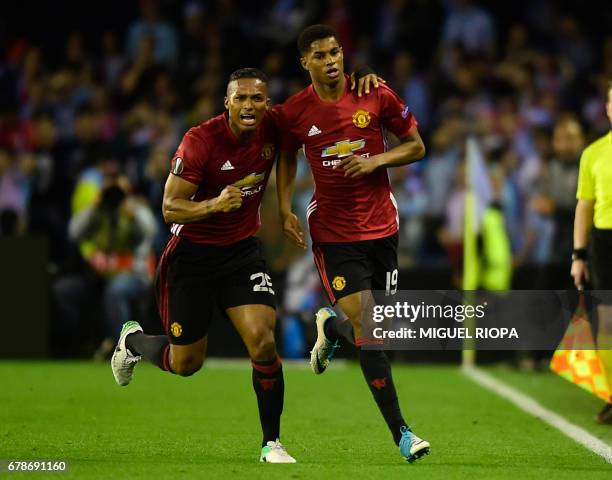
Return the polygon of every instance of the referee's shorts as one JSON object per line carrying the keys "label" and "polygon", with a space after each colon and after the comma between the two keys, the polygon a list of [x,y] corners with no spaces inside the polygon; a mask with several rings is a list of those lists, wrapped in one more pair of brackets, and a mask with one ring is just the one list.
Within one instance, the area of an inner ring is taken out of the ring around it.
{"label": "referee's shorts", "polygon": [[592,278],[593,286],[595,290],[612,290],[612,229],[598,229],[593,226],[592,235],[592,261],[589,262]]}

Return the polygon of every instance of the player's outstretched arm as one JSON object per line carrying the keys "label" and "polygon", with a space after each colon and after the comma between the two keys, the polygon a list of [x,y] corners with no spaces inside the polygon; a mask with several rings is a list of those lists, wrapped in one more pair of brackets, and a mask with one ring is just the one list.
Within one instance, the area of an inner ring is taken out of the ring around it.
{"label": "player's outstretched arm", "polygon": [[412,163],[423,158],[425,154],[425,147],[417,129],[415,127],[412,132],[407,136],[400,140],[400,144],[388,151],[378,155],[373,156],[369,158],[353,155],[344,159],[339,163],[333,166],[333,169],[344,169],[345,173],[345,177],[356,178],[361,178],[371,173],[378,168],[385,168],[396,167]]}
{"label": "player's outstretched arm", "polygon": [[280,215],[284,234],[295,244],[301,248],[306,249],[306,244],[304,237],[303,229],[297,217],[292,211],[292,203],[297,165],[297,159],[296,152],[290,152],[282,151],[277,163],[276,170],[277,196]]}
{"label": "player's outstretched arm", "polygon": [[176,223],[185,224],[204,220],[215,213],[223,213],[232,211],[240,208],[242,201],[241,192],[238,188],[231,186],[227,186],[218,197],[197,202],[191,199],[198,189],[197,185],[182,179],[176,175],[170,174],[165,185],[162,209],[164,218],[167,223]]}

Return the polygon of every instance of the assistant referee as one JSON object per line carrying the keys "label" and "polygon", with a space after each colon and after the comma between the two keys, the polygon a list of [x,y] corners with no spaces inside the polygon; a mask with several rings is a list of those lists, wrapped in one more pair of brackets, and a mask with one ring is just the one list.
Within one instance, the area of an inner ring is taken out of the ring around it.
{"label": "assistant referee", "polygon": [[[578,289],[582,288],[585,280],[591,281],[595,290],[612,290],[612,129],[608,133],[588,146],[583,152],[580,163],[577,193],[577,202],[574,225],[574,247],[572,258],[571,274]],[[598,307],[599,328],[598,337],[599,354],[605,370],[608,381],[608,385],[612,386],[612,302],[609,293]],[[612,424],[612,399],[611,397],[596,418],[596,422]],[[612,125],[612,80],[608,84],[606,111]],[[590,237],[592,243],[590,259],[588,258],[587,251]]]}

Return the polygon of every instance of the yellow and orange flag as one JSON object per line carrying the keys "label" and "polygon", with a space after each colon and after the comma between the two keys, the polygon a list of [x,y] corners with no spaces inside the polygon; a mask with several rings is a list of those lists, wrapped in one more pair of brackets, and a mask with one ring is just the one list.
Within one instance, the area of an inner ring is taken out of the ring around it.
{"label": "yellow and orange flag", "polygon": [[583,300],[581,297],[580,305],[571,319],[569,326],[551,360],[550,368],[560,376],[608,402],[612,399],[611,392],[602,363],[595,348],[595,344]]}

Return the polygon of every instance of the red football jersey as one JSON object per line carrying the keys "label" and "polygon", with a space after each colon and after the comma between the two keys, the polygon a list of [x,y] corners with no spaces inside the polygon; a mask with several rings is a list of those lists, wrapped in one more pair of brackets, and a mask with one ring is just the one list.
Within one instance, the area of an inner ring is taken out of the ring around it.
{"label": "red football jersey", "polygon": [[217,197],[226,186],[233,185],[241,189],[243,203],[239,209],[228,213],[216,213],[202,221],[185,224],[172,224],[171,230],[174,235],[184,237],[194,242],[218,245],[230,245],[254,234],[260,226],[259,209],[265,188],[276,156],[277,130],[271,112],[267,112],[254,137],[246,141],[239,141],[229,126],[227,112],[190,129],[185,135],[172,160],[170,173],[199,186],[192,200],[200,201]]}
{"label": "red football jersey", "polygon": [[291,97],[279,107],[281,136],[281,148],[286,151],[293,151],[303,147],[314,177],[315,191],[307,212],[310,232],[314,241],[320,243],[343,243],[381,238],[394,234],[398,229],[398,216],[386,169],[379,169],[360,179],[344,177],[344,169],[332,169],[333,165],[352,154],[368,157],[386,151],[385,129],[393,133],[399,138],[405,138],[417,125],[416,119],[395,92],[383,84],[368,95],[358,97],[356,92],[348,90],[349,82],[347,78],[347,89],[341,98],[335,101],[324,101],[316,93],[312,85]]}

